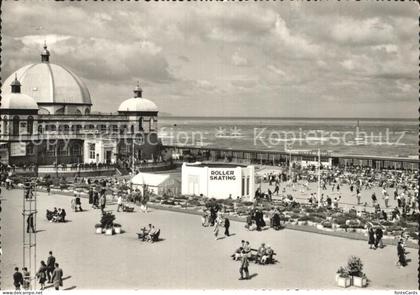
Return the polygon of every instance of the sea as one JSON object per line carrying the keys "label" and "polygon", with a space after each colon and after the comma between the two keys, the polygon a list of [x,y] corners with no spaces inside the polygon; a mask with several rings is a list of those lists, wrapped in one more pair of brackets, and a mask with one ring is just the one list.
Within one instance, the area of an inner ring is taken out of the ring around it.
{"label": "sea", "polygon": [[164,145],[211,147],[232,149],[287,151],[314,151],[319,149],[323,152],[344,155],[362,155],[395,157],[418,158],[418,151],[419,126],[417,119],[366,119],[348,118],[342,119],[336,118],[332,119],[326,118],[259,118],[195,117],[176,117],[168,116],[159,118],[159,135]]}

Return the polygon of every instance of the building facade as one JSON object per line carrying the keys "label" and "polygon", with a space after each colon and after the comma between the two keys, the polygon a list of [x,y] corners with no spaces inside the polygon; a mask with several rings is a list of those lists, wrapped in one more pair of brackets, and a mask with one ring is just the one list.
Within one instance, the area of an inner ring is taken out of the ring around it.
{"label": "building facade", "polygon": [[251,165],[247,166],[235,164],[207,163],[195,162],[197,163],[183,163],[182,168],[182,195],[201,195],[212,198],[221,199],[243,197],[253,200],[255,193],[255,168]]}
{"label": "building facade", "polygon": [[12,74],[3,84],[0,111],[0,161],[5,164],[16,165],[43,165],[89,163],[97,163],[118,164],[122,166],[131,166],[135,163],[145,161],[156,161],[160,159],[161,144],[157,136],[158,124],[158,108],[153,102],[143,97],[141,88],[138,84],[134,90],[134,96],[122,102],[116,114],[95,114],[91,112],[92,104],[89,90],[81,79],[75,74],[63,66],[50,63],[50,53],[44,44],[40,63],[24,66]]}

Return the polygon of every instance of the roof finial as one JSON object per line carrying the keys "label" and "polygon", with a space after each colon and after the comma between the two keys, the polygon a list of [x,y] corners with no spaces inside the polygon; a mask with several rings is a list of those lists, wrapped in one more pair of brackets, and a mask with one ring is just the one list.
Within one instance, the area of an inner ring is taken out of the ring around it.
{"label": "roof finial", "polygon": [[41,61],[44,62],[49,62],[49,58],[50,54],[47,48],[46,40],[44,40],[44,45],[43,47],[44,49],[41,54]]}
{"label": "roof finial", "polygon": [[17,78],[17,73],[15,73],[15,79],[11,84],[11,92],[14,93],[20,93],[21,91],[21,84]]}
{"label": "roof finial", "polygon": [[139,81],[137,81],[137,85],[134,90],[135,98],[141,98],[142,96],[142,87],[141,89]]}

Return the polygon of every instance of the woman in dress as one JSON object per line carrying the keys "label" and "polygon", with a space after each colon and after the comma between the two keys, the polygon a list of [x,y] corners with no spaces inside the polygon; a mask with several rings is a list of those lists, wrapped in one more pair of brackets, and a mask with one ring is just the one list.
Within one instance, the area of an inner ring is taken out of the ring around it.
{"label": "woman in dress", "polygon": [[218,240],[219,227],[219,223],[217,219],[216,220],[214,224],[214,230],[215,240]]}
{"label": "woman in dress", "polygon": [[44,261],[41,261],[41,264],[39,269],[37,273],[37,278],[39,279],[39,283],[41,287],[41,291],[42,290],[45,288],[45,284],[47,277],[47,273],[46,275],[47,269],[47,267]]}

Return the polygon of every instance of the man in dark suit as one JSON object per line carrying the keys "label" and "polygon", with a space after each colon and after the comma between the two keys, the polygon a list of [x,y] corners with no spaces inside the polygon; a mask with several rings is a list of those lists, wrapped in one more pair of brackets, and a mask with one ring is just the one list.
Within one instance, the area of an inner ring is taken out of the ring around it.
{"label": "man in dark suit", "polygon": [[51,254],[53,254],[52,251],[49,251],[49,255],[47,261],[47,271],[48,283],[52,283],[52,274],[54,270],[55,266],[55,261],[56,261],[55,257]]}
{"label": "man in dark suit", "polygon": [[54,284],[55,290],[59,290],[59,287],[62,286],[63,286],[62,280],[63,278],[63,270],[60,268],[58,263],[55,263],[55,267],[52,275],[52,279]]}
{"label": "man in dark suit", "polygon": [[27,232],[28,234],[31,230],[34,234],[36,232],[34,226],[34,213],[30,213],[28,217],[27,218]]}
{"label": "man in dark suit", "polygon": [[23,276],[21,272],[19,272],[19,268],[17,267],[15,267],[15,273],[13,275],[14,285],[16,289],[16,290],[20,290],[20,286],[23,285]]}
{"label": "man in dark suit", "polygon": [[230,234],[229,233],[230,222],[228,218],[225,218],[224,223],[225,231],[224,233],[226,237],[227,235],[227,238]]}
{"label": "man in dark suit", "polygon": [[397,264],[399,263],[402,267],[406,266],[405,250],[403,246],[403,241],[402,239],[398,242],[397,249],[397,254],[399,259],[398,260]]}

